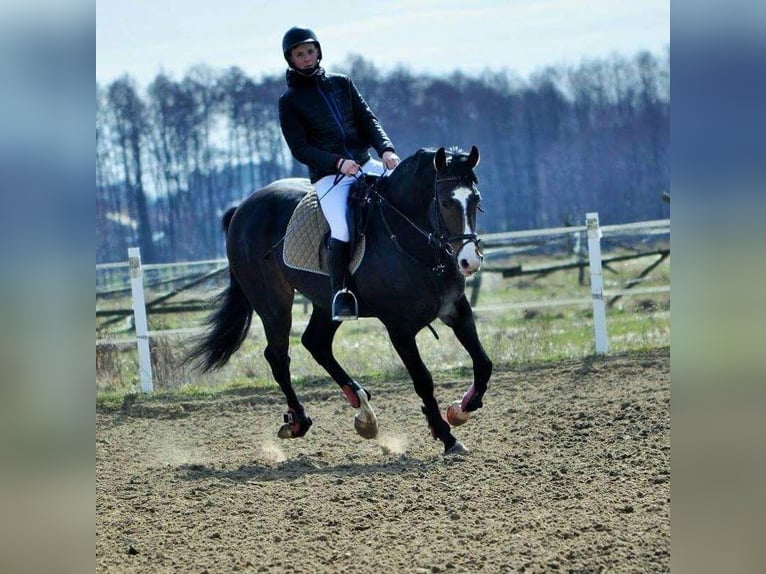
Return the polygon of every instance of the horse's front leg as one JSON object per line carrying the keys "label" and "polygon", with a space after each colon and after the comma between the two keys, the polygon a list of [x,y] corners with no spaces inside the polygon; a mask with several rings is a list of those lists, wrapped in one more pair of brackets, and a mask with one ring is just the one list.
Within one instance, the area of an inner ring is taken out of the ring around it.
{"label": "horse's front leg", "polygon": [[399,326],[391,325],[386,325],[393,345],[403,362],[413,381],[415,390],[423,403],[422,410],[427,419],[429,428],[433,437],[444,442],[444,454],[455,454],[466,452],[465,447],[452,435],[449,424],[442,416],[434,394],[434,386],[432,376],[422,361],[416,342],[415,334]]}
{"label": "horse's front leg", "polygon": [[478,337],[472,309],[464,294],[454,305],[440,315],[440,319],[452,328],[457,338],[470,355],[473,365],[474,380],[472,384],[460,400],[456,401],[449,406],[447,412],[447,420],[454,426],[459,426],[466,422],[472,413],[483,406],[482,399],[487,389],[487,385],[492,372],[492,363],[485,351]]}

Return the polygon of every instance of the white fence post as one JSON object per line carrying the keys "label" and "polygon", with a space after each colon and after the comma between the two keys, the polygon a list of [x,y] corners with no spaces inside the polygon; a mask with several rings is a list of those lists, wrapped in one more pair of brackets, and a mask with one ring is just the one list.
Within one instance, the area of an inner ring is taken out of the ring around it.
{"label": "white fence post", "polygon": [[128,252],[131,281],[132,301],[136,334],[139,370],[142,392],[153,392],[152,371],[147,319],[143,283],[143,273],[139,248],[129,248]]}
{"label": "white fence post", "polygon": [[595,349],[597,354],[604,354],[608,351],[606,321],[606,314],[603,290],[603,285],[600,241],[602,233],[597,212],[586,213],[586,222],[588,238],[588,245],[589,263],[591,279],[590,278],[593,306],[593,313],[595,340]]}

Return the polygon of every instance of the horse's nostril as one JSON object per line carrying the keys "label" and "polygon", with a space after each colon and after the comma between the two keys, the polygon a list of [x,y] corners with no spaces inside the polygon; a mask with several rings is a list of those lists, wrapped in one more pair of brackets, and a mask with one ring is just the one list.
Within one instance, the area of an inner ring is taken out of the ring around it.
{"label": "horse's nostril", "polygon": [[467,260],[465,259],[461,259],[460,264],[463,269],[465,269],[469,267],[469,264]]}

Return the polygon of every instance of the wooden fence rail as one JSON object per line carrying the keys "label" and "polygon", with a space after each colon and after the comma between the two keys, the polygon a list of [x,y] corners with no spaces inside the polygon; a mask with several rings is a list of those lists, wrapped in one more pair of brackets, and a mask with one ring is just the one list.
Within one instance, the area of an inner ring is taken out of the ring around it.
{"label": "wooden fence rail", "polygon": [[[149,392],[153,391],[149,338],[171,333],[171,331],[148,331],[147,314],[196,312],[209,309],[208,303],[197,300],[174,304],[167,303],[170,299],[201,284],[215,279],[228,270],[226,259],[215,259],[196,262],[141,265],[139,249],[130,248],[128,262],[97,265],[97,271],[122,272],[129,269],[133,304],[132,309],[96,309],[96,318],[107,318],[100,326],[106,326],[133,315],[136,337],[116,339],[97,339],[97,345],[106,344],[117,345],[138,344],[139,368],[142,391]],[[587,238],[587,249],[580,250],[575,260],[552,265],[524,268],[520,265],[507,267],[484,265],[482,271],[469,281],[471,305],[476,307],[481,286],[481,275],[488,273],[501,273],[504,278],[525,275],[543,276],[557,271],[578,268],[583,275],[586,266],[590,271],[591,302],[593,309],[595,352],[601,354],[608,352],[606,324],[606,304],[603,291],[602,268],[619,261],[652,256],[658,258],[651,264],[621,292],[613,295],[609,306],[642,281],[644,277],[669,256],[669,249],[656,249],[639,253],[615,256],[601,259],[601,238],[608,233],[621,234],[640,231],[645,234],[670,234],[670,220],[658,220],[600,227],[597,213],[586,213],[586,224],[581,226],[522,231],[484,235],[481,239],[485,249],[505,247],[515,242],[536,245],[528,239],[566,235]],[[175,277],[163,278],[150,282],[152,286],[182,282],[181,286],[146,303],[144,299],[144,272],[152,270],[165,271],[172,269],[200,269],[213,267],[210,271],[198,271]],[[108,286],[99,290],[97,280],[97,295],[110,295],[126,292],[128,288],[121,286]],[[309,301],[298,295],[295,303],[304,305],[304,312],[308,312]],[[571,304],[568,300],[540,302],[541,305]],[[654,292],[670,292],[668,287],[654,288]],[[185,333],[192,333],[195,329],[181,329]]]}

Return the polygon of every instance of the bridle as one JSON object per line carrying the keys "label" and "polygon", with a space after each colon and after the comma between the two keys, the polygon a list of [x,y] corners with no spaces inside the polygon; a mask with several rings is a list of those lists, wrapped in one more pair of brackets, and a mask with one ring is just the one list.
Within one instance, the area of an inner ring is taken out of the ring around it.
{"label": "bridle", "polygon": [[[439,202],[439,186],[449,182],[462,182],[472,190],[471,197],[479,197],[473,179],[462,177],[440,177],[436,175],[432,201],[436,215],[436,232],[425,230],[390,202],[373,187],[366,188],[375,196],[375,201],[379,206],[387,205],[421,235],[425,238],[428,244],[435,252],[436,263],[432,268],[433,272],[442,273],[446,267],[444,262],[445,258],[453,260],[457,266],[457,256],[468,243],[473,243],[476,247],[477,254],[482,258],[481,241],[476,233],[460,234],[450,234],[441,212]],[[393,243],[400,252],[419,263],[423,263],[402,248],[395,233],[391,229],[385,217],[384,212],[381,208],[380,213],[382,221]],[[458,250],[454,250],[453,243],[462,242]]]}
{"label": "bridle", "polygon": [[[480,258],[484,259],[481,248],[481,241],[477,233],[448,234],[448,230],[439,206],[440,197],[439,190],[440,185],[450,182],[457,182],[457,185],[452,186],[452,189],[463,186],[471,190],[471,194],[468,198],[478,198],[479,194],[474,182],[471,178],[465,177],[440,177],[436,175],[434,189],[434,203],[439,231],[439,242],[449,255],[455,257],[460,253],[467,244],[473,243]],[[455,251],[452,245],[457,242],[461,242],[460,247]],[[466,202],[466,209],[469,203]]]}

